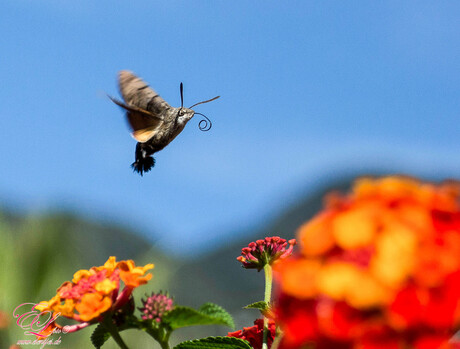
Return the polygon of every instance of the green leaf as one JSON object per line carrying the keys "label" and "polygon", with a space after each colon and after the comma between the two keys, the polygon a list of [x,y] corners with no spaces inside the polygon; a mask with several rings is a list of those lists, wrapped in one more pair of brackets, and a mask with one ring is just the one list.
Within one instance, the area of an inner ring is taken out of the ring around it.
{"label": "green leaf", "polygon": [[233,337],[208,337],[202,339],[187,341],[181,343],[174,347],[174,349],[252,349],[251,345],[245,340]]}
{"label": "green leaf", "polygon": [[258,309],[261,311],[265,311],[269,309],[269,305],[264,301],[260,301],[248,305],[243,308],[244,309]]}
{"label": "green leaf", "polygon": [[101,348],[104,343],[110,338],[110,335],[108,331],[100,324],[95,328],[91,336],[91,341],[95,348],[97,349]]}
{"label": "green leaf", "polygon": [[235,327],[234,322],[232,317],[225,309],[218,305],[213,303],[204,303],[199,309],[200,313],[202,313],[219,320],[221,321],[220,324],[228,326],[233,329]]}
{"label": "green leaf", "polygon": [[225,325],[234,328],[234,323],[232,317],[220,306],[210,303],[206,303],[198,310],[189,307],[181,306],[177,306],[170,312],[164,316],[163,321],[169,324],[169,325],[173,330],[178,328],[199,325]]}

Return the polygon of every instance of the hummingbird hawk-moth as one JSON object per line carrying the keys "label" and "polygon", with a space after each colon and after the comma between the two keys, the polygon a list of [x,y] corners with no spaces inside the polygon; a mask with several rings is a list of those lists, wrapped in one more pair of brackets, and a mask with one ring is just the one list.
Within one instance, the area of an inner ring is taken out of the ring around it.
{"label": "hummingbird hawk-moth", "polygon": [[155,160],[152,155],[167,146],[184,128],[187,123],[196,114],[202,115],[207,120],[201,120],[199,124],[200,130],[205,131],[209,130],[212,125],[211,121],[204,115],[200,113],[196,113],[192,108],[197,105],[210,102],[220,97],[219,96],[195,104],[188,108],[183,107],[183,83],[180,84],[181,104],[179,108],[172,107],[141,79],[129,71],[120,71],[119,76],[119,89],[125,103],[109,96],[112,101],[126,111],[126,116],[132,130],[132,136],[137,142],[135,154],[135,162],[131,165],[134,171],[139,173],[142,176],[144,172],[148,172],[155,164]]}

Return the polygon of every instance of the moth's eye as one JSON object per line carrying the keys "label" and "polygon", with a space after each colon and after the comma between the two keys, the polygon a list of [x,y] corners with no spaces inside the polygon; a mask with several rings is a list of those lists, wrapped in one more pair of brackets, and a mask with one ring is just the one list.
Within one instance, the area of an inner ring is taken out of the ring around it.
{"label": "moth's eye", "polygon": [[183,110],[179,110],[179,116],[180,116],[184,115],[184,111]]}

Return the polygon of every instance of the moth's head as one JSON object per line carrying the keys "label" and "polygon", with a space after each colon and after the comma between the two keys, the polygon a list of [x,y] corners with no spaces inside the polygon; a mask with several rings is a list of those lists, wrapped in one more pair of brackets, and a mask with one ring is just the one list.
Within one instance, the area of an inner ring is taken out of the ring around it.
{"label": "moth's head", "polygon": [[187,122],[194,116],[195,112],[191,109],[183,107],[182,107],[178,109],[178,121],[181,122]]}
{"label": "moth's head", "polygon": [[[183,105],[183,83],[181,83],[180,86],[181,103],[181,107],[179,109],[179,122],[187,123],[185,122],[187,122],[193,117],[195,113],[191,108],[192,108],[200,104],[207,103],[215,100],[219,98],[221,96],[217,96],[211,99],[196,103],[190,107],[188,108],[184,108]],[[196,114],[201,115],[206,119],[199,122],[199,129],[202,131],[207,131],[212,127],[212,123],[211,122],[205,115],[200,113],[196,113]]]}

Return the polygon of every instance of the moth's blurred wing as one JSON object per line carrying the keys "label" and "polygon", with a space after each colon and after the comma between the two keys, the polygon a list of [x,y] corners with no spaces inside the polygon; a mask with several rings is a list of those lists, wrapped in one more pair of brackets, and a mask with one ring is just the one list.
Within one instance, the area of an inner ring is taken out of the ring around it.
{"label": "moth's blurred wing", "polygon": [[142,143],[146,142],[153,137],[156,133],[161,127],[163,123],[163,119],[147,111],[137,107],[127,105],[119,101],[114,98],[109,96],[112,101],[121,107],[126,110],[127,119],[131,127],[132,131],[132,135],[138,142]]}
{"label": "moth's blurred wing", "polygon": [[135,131],[131,133],[132,137],[137,141],[141,143],[144,143],[150,140],[156,133],[158,129],[158,128],[151,127],[149,128],[143,129]]}
{"label": "moth's blurred wing", "polygon": [[163,99],[141,79],[129,71],[119,71],[119,86],[121,94],[126,103],[131,106],[135,106],[152,113],[156,115],[162,114],[167,109],[171,108],[169,104]]}

